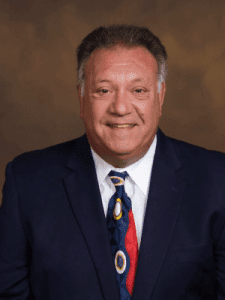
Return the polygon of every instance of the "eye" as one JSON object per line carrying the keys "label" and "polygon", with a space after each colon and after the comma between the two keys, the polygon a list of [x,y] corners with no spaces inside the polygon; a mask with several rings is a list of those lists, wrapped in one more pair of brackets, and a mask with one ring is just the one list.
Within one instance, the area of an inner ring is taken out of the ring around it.
{"label": "eye", "polygon": [[139,88],[134,90],[136,91],[134,92],[139,93],[143,93],[145,91],[143,89]]}
{"label": "eye", "polygon": [[109,90],[107,89],[103,89],[99,90],[100,93],[104,93],[105,94],[109,92]]}

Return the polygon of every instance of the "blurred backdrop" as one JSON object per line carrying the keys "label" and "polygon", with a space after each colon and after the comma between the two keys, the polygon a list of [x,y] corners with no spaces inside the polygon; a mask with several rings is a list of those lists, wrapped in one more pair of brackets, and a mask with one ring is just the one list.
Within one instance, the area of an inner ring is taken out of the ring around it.
{"label": "blurred backdrop", "polygon": [[79,117],[79,106],[76,85],[76,59],[75,54],[76,48],[83,38],[96,27],[115,23],[125,23],[146,26],[157,35],[165,46],[168,53],[169,75],[167,81],[167,91],[160,126],[164,133],[172,137],[206,148],[225,152],[225,12],[225,0],[182,0],[115,0],[111,1],[93,0],[0,0],[0,140],[0,192],[5,179],[5,165],[16,156],[24,152],[42,148],[76,138],[84,133],[84,126]]}

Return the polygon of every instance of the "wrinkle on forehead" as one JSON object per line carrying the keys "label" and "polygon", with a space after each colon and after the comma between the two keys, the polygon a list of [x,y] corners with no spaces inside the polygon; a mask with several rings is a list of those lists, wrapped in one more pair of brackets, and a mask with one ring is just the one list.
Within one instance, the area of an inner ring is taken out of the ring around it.
{"label": "wrinkle on forehead", "polygon": [[100,81],[105,79],[114,78],[118,78],[119,80],[136,78],[139,79],[138,71],[145,72],[151,76],[157,75],[157,68],[158,68],[156,60],[152,54],[148,50],[143,47],[134,47],[130,48],[118,47],[107,49],[100,49],[95,51],[88,61],[86,65],[86,74],[96,81]]}

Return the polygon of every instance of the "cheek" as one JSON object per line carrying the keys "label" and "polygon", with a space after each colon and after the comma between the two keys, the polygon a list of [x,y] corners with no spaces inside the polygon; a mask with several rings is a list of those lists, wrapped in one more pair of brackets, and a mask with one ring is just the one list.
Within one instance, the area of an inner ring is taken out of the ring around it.
{"label": "cheek", "polygon": [[93,101],[90,100],[89,97],[84,100],[83,109],[84,115],[87,120],[89,118],[94,114],[95,110],[95,109]]}
{"label": "cheek", "polygon": [[146,128],[144,129],[148,130],[157,126],[159,119],[161,115],[160,107],[158,102],[156,101],[154,101],[142,106],[143,107],[139,109],[138,114],[142,121],[146,126]]}
{"label": "cheek", "polygon": [[144,101],[141,103],[137,103],[139,104],[135,106],[136,108],[137,113],[138,111],[139,116],[141,116],[145,118],[147,120],[151,119],[153,116],[158,114],[159,108],[157,101],[153,101],[149,100],[148,101]]}
{"label": "cheek", "polygon": [[155,116],[157,118],[160,112],[160,105],[159,101],[158,96],[155,95],[154,100],[150,102],[148,109],[150,115],[153,117]]}
{"label": "cheek", "polygon": [[96,125],[101,122],[106,114],[107,109],[104,104],[105,103],[101,103],[98,101],[89,101],[85,106],[85,114],[86,120],[88,123],[92,123],[92,124]]}

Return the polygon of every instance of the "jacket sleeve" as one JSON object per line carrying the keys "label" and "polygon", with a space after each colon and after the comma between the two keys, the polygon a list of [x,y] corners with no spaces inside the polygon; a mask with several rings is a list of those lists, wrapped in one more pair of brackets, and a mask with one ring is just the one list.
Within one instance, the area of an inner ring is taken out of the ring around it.
{"label": "jacket sleeve", "polygon": [[3,189],[3,197],[2,204],[0,208],[0,300],[6,299],[19,300],[26,300],[31,299],[29,284],[29,271],[27,259],[27,242],[23,228],[21,223],[19,201],[13,176],[12,166],[12,162],[8,162],[6,169],[6,177]]}

